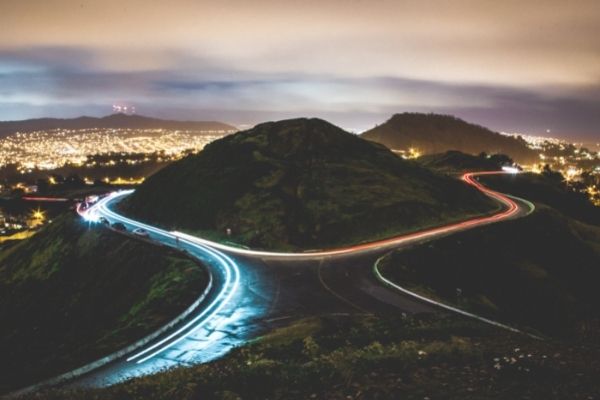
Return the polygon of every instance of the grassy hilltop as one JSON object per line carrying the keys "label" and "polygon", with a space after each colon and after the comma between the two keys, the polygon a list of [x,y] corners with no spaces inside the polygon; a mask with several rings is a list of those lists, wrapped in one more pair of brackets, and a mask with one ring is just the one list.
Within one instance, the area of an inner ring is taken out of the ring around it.
{"label": "grassy hilltop", "polygon": [[[274,249],[321,248],[372,240],[493,210],[495,205],[475,190],[456,180],[433,172],[414,163],[401,159],[383,146],[364,140],[325,121],[317,119],[296,119],[261,124],[252,129],[229,136],[208,145],[201,153],[188,157],[165,168],[149,178],[120,206],[128,215],[165,226],[202,234],[254,247]],[[227,228],[232,230],[231,238],[224,236]]]}

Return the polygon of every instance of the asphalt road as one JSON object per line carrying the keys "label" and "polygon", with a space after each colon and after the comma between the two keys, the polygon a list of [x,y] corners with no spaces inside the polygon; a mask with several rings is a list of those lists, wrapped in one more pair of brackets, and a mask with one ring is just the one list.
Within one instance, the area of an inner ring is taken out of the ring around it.
{"label": "asphalt road", "polygon": [[167,246],[177,247],[200,259],[208,268],[214,279],[211,289],[193,313],[140,348],[71,380],[68,385],[79,387],[98,387],[114,384],[130,378],[152,373],[169,368],[206,362],[218,358],[234,347],[238,346],[268,330],[302,317],[327,314],[388,314],[431,312],[436,310],[434,306],[380,283],[373,273],[373,265],[378,258],[393,249],[403,248],[458,232],[509,219],[519,218],[531,212],[530,203],[494,192],[480,185],[474,177],[485,173],[466,174],[463,179],[500,203],[503,209],[492,216],[482,217],[380,241],[337,249],[299,253],[287,253],[256,251],[229,246],[176,232],[169,232],[127,218],[112,211],[109,206],[127,194],[127,192],[112,194],[80,214],[92,223],[104,218],[111,223],[121,222],[129,232],[142,227],[150,234],[148,239]]}

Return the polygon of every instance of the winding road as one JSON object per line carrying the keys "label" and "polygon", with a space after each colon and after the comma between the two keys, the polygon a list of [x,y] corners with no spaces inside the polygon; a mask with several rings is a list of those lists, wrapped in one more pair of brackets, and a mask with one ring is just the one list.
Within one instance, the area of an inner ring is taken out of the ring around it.
{"label": "winding road", "polygon": [[129,232],[139,228],[147,230],[150,240],[165,246],[176,247],[199,259],[208,267],[212,280],[211,286],[188,312],[160,331],[110,357],[67,374],[31,387],[26,390],[67,382],[74,387],[98,387],[114,384],[124,380],[176,366],[197,364],[218,358],[234,347],[238,346],[268,330],[305,316],[329,314],[388,314],[430,312],[436,310],[436,305],[391,285],[383,284],[381,278],[373,272],[373,265],[384,253],[465,230],[528,215],[534,208],[528,201],[489,190],[475,179],[480,175],[507,173],[502,171],[466,173],[461,179],[500,203],[501,209],[494,214],[374,242],[334,249],[295,253],[260,251],[231,246],[178,232],[171,232],[130,219],[113,211],[110,206],[132,192],[126,191],[112,193],[87,209],[79,209],[80,216],[92,223],[105,219],[110,223],[121,222]]}

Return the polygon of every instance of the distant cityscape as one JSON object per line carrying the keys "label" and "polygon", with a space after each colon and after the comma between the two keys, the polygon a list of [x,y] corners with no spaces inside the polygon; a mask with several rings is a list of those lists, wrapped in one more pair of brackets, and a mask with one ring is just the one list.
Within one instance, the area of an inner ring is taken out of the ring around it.
{"label": "distant cityscape", "polygon": [[[59,168],[68,164],[82,166],[86,163],[88,156],[117,153],[124,154],[133,154],[163,152],[168,159],[177,159],[185,152],[190,150],[199,151],[208,143],[228,133],[224,131],[177,131],[161,129],[85,129],[81,130],[52,130],[23,133],[18,132],[0,140],[0,167],[16,163],[19,170],[25,173],[36,169],[49,170]],[[143,162],[139,160],[131,160],[132,163]]]}
{"label": "distant cityscape", "polygon": [[[527,143],[528,147],[539,152],[539,163],[523,166],[524,170],[535,173],[542,173],[546,167],[561,173],[566,183],[577,191],[587,193],[594,205],[600,206],[600,150],[600,144],[570,143],[564,140],[550,137],[526,135],[518,133],[508,133],[502,132],[503,136],[520,137]],[[593,145],[596,149],[589,149]]]}
{"label": "distant cityscape", "polygon": [[[156,129],[115,129],[95,128],[77,130],[55,129],[12,134],[0,140],[0,195],[10,204],[12,198],[49,192],[62,193],[87,187],[130,186],[142,183],[145,177],[166,164],[201,150],[209,143],[231,132],[225,131],[199,131]],[[18,206],[6,208],[5,202],[0,208],[0,241],[25,238],[34,233],[37,228],[50,220],[42,210],[36,208],[36,202],[20,202]]]}
{"label": "distant cityscape", "polygon": [[[539,162],[531,164],[525,164],[520,166],[524,171],[538,174],[547,171],[553,171],[561,174],[566,185],[575,191],[585,193],[596,206],[600,206],[600,143],[571,143],[565,140],[552,137],[528,135],[519,133],[500,132],[505,136],[523,139],[529,148],[538,152]],[[417,148],[409,148],[407,149],[394,149],[393,151],[404,159],[417,159],[424,154]]]}

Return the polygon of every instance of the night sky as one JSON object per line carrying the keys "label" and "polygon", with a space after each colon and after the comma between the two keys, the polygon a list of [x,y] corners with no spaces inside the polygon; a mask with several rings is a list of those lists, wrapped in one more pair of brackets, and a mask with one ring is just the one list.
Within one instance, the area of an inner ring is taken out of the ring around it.
{"label": "night sky", "polygon": [[114,103],[135,105],[140,114],[162,117],[193,119],[213,119],[238,124],[301,116],[320,116],[348,129],[359,131],[384,121],[393,113],[407,111],[450,113],[501,131],[545,134],[548,128],[554,136],[600,139],[600,1],[444,1],[256,1],[252,0],[188,1],[106,1],[1,0],[0,5],[0,120],[14,120],[45,116],[66,117],[109,114]]}

